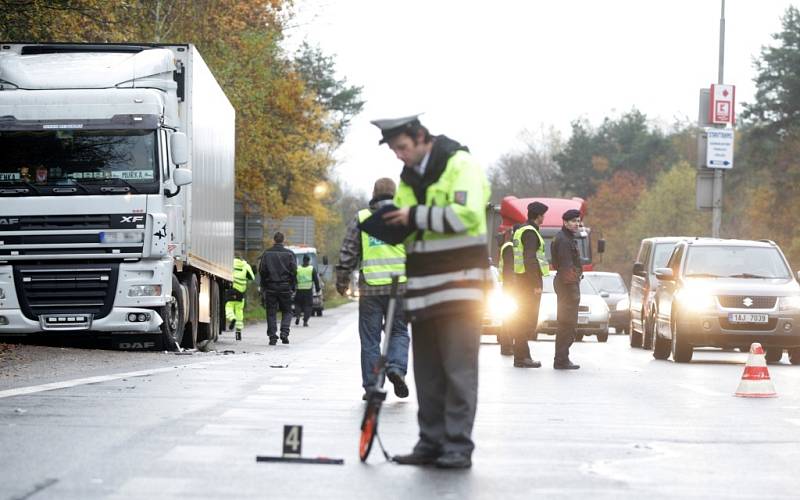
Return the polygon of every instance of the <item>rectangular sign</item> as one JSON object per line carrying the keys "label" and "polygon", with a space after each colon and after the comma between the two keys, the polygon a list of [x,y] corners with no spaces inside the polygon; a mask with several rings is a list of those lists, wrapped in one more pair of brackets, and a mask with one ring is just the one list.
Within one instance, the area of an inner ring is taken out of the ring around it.
{"label": "rectangular sign", "polygon": [[739,313],[730,313],[729,316],[729,321],[732,323],[767,323],[769,318],[766,314]]}
{"label": "rectangular sign", "polygon": [[731,85],[716,84],[712,84],[710,91],[710,109],[709,107],[710,121],[713,124],[735,124],[735,119],[734,109],[735,107],[735,86]]}
{"label": "rectangular sign", "polygon": [[302,452],[302,426],[298,425],[284,425],[283,440],[283,457],[300,457]]}
{"label": "rectangular sign", "polygon": [[706,150],[706,159],[705,166],[709,168],[731,169],[733,165],[734,137],[734,133],[733,129],[724,129],[706,128],[707,145]]}

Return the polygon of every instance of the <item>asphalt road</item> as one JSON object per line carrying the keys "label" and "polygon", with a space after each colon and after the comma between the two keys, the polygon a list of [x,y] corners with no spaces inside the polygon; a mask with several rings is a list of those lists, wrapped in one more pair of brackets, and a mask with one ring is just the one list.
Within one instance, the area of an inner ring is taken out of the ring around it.
{"label": "asphalt road", "polygon": [[[800,368],[784,363],[768,367],[780,397],[762,400],[733,398],[747,354],[709,350],[696,353],[690,365],[653,360],[649,352],[628,347],[625,336],[612,336],[605,345],[589,340],[573,346],[573,357],[583,368],[575,372],[556,372],[550,368],[553,351],[552,337],[531,344],[535,357],[544,361],[543,369],[515,369],[489,336],[481,349],[481,382],[473,469],[464,472],[390,465],[376,447],[367,464],[360,463],[356,451],[362,410],[355,305],[347,305],[313,319],[311,328],[294,330],[291,344],[267,347],[262,324],[247,328],[242,344],[224,336],[217,349],[235,348],[236,354],[197,354],[131,353],[29,346],[29,359],[0,365],[0,499],[256,498],[403,499],[510,498],[797,498],[796,475],[800,461]],[[412,383],[412,396],[402,401],[390,395],[381,416],[380,433],[390,453],[408,452],[416,439],[416,405]],[[307,465],[255,462],[256,455],[280,455],[284,423],[303,425],[303,456],[343,458],[345,465]],[[48,365],[59,366],[54,371],[36,375]],[[14,378],[16,368],[27,374]]]}

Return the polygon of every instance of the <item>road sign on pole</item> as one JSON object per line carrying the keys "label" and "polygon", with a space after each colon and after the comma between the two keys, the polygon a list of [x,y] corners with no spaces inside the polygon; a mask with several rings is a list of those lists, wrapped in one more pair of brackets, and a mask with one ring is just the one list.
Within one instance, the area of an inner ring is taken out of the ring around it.
{"label": "road sign on pole", "polygon": [[735,121],[735,86],[731,85],[717,84],[712,84],[710,92],[710,106],[709,111],[711,123],[724,125],[729,124],[733,125]]}
{"label": "road sign on pole", "polygon": [[734,135],[733,129],[725,129],[707,128],[705,134],[707,138],[706,155],[706,161],[705,165],[707,168],[724,169],[731,169],[733,165]]}

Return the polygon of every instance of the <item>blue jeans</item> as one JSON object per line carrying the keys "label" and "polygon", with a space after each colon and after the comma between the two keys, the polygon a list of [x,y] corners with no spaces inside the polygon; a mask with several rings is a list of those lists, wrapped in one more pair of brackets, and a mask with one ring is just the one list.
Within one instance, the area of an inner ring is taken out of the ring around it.
{"label": "blue jeans", "polygon": [[[378,295],[376,296],[360,296],[359,301],[359,332],[361,344],[361,357],[362,385],[365,389],[374,385],[376,381],[376,372],[381,353],[381,334],[388,309],[389,295]],[[397,372],[405,376],[407,371],[409,340],[408,328],[403,314],[402,299],[397,299],[387,356],[387,372]]]}

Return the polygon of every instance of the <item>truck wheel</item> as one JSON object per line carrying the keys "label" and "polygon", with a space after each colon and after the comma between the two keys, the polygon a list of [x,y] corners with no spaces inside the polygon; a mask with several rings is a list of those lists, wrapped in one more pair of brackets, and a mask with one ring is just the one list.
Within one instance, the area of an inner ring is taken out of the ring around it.
{"label": "truck wheel", "polygon": [[788,350],[790,363],[793,365],[800,365],[800,348],[794,348]]}
{"label": "truck wheel", "polygon": [[635,331],[632,320],[631,319],[629,326],[629,335],[630,347],[634,348],[642,346],[642,336],[640,332]]}
{"label": "truck wheel", "polygon": [[606,332],[607,333],[597,334],[597,338],[598,342],[604,343],[608,341],[608,333]]}
{"label": "truck wheel", "polygon": [[691,361],[693,354],[693,347],[683,339],[683,335],[679,333],[676,320],[674,319],[672,329],[672,339],[671,346],[673,361],[679,363],[685,363]]}
{"label": "truck wheel", "polygon": [[183,326],[186,316],[184,308],[183,290],[176,276],[172,275],[172,301],[157,310],[162,319],[161,330],[161,337],[164,350],[173,351],[178,350],[180,344],[184,333]]}
{"label": "truck wheel", "polygon": [[184,329],[182,347],[189,349],[196,348],[198,336],[199,295],[199,288],[196,274],[190,273],[185,277],[184,285],[186,286],[188,298],[187,302],[189,306],[186,317],[186,323]]}
{"label": "truck wheel", "polygon": [[779,363],[782,358],[783,354],[783,348],[779,347],[768,347],[765,354],[765,358],[768,363]]}
{"label": "truck wheel", "polygon": [[216,280],[210,280],[209,309],[209,323],[199,323],[198,330],[198,338],[201,340],[208,340],[214,342],[218,340],[220,331],[220,313],[219,286]]}

